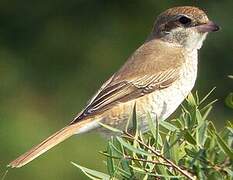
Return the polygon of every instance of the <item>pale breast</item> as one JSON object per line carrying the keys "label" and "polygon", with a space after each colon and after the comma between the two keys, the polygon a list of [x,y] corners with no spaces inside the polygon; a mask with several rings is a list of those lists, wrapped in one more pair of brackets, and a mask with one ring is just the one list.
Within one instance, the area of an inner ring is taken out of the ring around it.
{"label": "pale breast", "polygon": [[[167,119],[178,107],[180,105],[190,92],[194,86],[197,75],[197,62],[198,64],[197,55],[197,51],[192,51],[194,52],[189,53],[189,56],[185,56],[186,58],[185,62],[182,67],[180,73],[180,78],[174,82],[171,86],[165,89],[159,90],[154,92],[150,94],[145,98],[141,98],[140,101],[140,105],[139,109],[141,118],[145,119],[144,115],[146,111],[150,113],[154,119],[163,120]],[[143,127],[148,122],[143,120],[142,121]]]}

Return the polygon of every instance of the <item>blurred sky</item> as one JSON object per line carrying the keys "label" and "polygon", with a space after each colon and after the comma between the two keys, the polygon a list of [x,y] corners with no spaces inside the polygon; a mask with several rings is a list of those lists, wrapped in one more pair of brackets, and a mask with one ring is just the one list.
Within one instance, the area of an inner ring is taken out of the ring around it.
{"label": "blurred sky", "polygon": [[[200,53],[199,70],[198,77],[195,88],[203,95],[215,86],[216,90],[210,99],[219,99],[210,118],[221,128],[226,120],[233,120],[233,113],[224,106],[224,99],[229,92],[233,90],[233,82],[226,76],[233,73],[233,61],[232,57],[233,47],[233,0],[189,1],[127,0],[95,0],[80,0],[34,1],[0,0],[0,129],[0,174],[4,173],[6,164],[13,159],[44,138],[67,124],[84,106],[88,99],[108,77],[120,67],[126,59],[137,47],[141,45],[151,30],[154,19],[161,12],[170,7],[184,5],[195,5],[205,9],[208,13],[210,19],[218,23],[222,28],[221,32],[209,34]],[[71,138],[23,168],[10,170],[5,178],[10,180],[21,179],[50,179],[86,179],[79,170],[71,165],[70,161],[105,172],[103,157],[97,152],[105,149],[105,140],[93,133]]]}

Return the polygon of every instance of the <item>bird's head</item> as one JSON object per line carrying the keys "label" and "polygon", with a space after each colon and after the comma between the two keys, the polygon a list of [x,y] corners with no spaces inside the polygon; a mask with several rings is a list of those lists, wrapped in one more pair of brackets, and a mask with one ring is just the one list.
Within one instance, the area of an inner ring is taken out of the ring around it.
{"label": "bird's head", "polygon": [[209,20],[205,12],[197,7],[185,6],[182,7],[177,7],[171,8],[160,14],[155,22],[153,30],[150,38],[158,38],[168,42],[174,43],[188,49],[200,49],[204,40],[209,32],[219,31],[219,27],[216,24]]}

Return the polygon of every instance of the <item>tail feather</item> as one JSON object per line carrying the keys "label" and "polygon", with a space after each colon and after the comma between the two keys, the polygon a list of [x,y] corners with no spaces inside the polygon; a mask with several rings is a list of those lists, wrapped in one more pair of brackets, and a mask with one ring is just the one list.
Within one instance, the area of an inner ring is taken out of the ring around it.
{"label": "tail feather", "polygon": [[66,139],[73,135],[80,129],[84,127],[85,127],[86,123],[88,123],[88,119],[87,121],[82,121],[79,123],[74,124],[67,126],[53,134],[39,144],[35,146],[25,153],[20,156],[9,164],[8,167],[17,168],[21,167],[25,165],[33,160],[50,149]]}

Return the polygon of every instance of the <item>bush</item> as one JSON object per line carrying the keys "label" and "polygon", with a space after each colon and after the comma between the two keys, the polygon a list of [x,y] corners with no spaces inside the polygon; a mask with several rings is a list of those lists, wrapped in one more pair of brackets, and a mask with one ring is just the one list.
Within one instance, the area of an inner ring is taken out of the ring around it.
{"label": "bush", "polygon": [[[215,101],[208,103],[204,103],[212,91],[200,101],[197,92],[195,96],[190,93],[182,107],[182,112],[178,118],[167,121],[152,120],[149,113],[148,116],[149,131],[143,134],[137,127],[136,108],[135,104],[133,116],[129,119],[133,121],[134,128],[123,132],[105,125],[102,125],[112,131],[121,132],[121,136],[112,137],[108,142],[107,150],[101,153],[106,156],[107,174],[103,173],[80,166],[74,163],[73,164],[83,171],[89,178],[94,179],[175,179],[181,178],[186,179],[233,179],[233,153],[232,149],[233,141],[233,123],[227,122],[224,128],[219,133],[216,129],[213,123],[206,118],[210,112]],[[228,104],[232,107],[233,103],[232,101],[227,100]]]}

